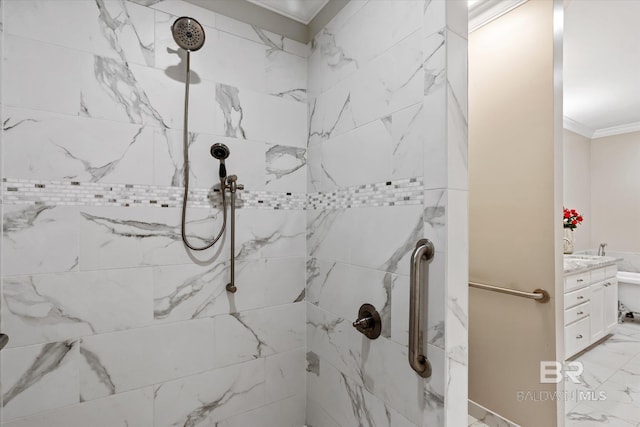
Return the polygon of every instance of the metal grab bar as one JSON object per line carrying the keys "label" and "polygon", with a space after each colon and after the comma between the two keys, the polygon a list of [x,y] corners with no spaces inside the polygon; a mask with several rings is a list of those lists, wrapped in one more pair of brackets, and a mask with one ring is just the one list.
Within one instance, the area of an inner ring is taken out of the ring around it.
{"label": "metal grab bar", "polygon": [[409,343],[408,358],[411,368],[415,371],[422,377],[430,377],[432,370],[431,365],[426,355],[423,355],[423,333],[421,327],[421,304],[423,297],[425,301],[424,313],[425,325],[428,321],[428,275],[425,276],[427,285],[425,296],[422,295],[422,283],[423,281],[421,272],[423,261],[430,263],[433,259],[435,251],[432,243],[427,239],[421,239],[417,243],[410,260],[410,299],[409,322]]}
{"label": "metal grab bar", "polygon": [[535,300],[540,303],[546,303],[551,299],[547,291],[543,289],[536,289],[532,292],[527,292],[506,288],[474,282],[469,282],[469,286],[480,289],[488,290],[496,292]]}
{"label": "metal grab bar", "polygon": [[0,334],[0,350],[8,343],[9,339],[9,337],[5,334]]}

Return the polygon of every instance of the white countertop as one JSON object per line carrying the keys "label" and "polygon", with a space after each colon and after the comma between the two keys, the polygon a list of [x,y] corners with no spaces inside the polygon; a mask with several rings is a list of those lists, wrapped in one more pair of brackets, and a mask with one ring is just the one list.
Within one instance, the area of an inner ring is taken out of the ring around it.
{"label": "white countertop", "polygon": [[564,255],[564,271],[565,275],[578,273],[614,264],[622,259],[613,257],[589,255],[575,255]]}

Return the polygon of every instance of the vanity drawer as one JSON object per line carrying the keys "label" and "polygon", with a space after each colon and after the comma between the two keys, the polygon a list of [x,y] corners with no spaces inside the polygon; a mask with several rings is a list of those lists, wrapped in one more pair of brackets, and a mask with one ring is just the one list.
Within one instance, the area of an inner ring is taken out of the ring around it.
{"label": "vanity drawer", "polygon": [[605,278],[609,278],[616,277],[617,271],[617,265],[613,265],[605,268]]}
{"label": "vanity drawer", "polygon": [[590,317],[585,318],[565,327],[565,348],[566,358],[570,357],[587,347],[590,343]]}
{"label": "vanity drawer", "polygon": [[591,271],[590,281],[594,283],[604,280],[606,276],[606,270],[603,266],[603,268],[599,268]]}
{"label": "vanity drawer", "polygon": [[575,307],[565,310],[565,325],[568,325],[576,321],[584,318],[589,316],[591,308],[591,304],[588,300],[587,302],[579,305]]}
{"label": "vanity drawer", "polygon": [[586,272],[578,274],[565,277],[565,292],[576,288],[588,285],[590,282],[590,272]]}
{"label": "vanity drawer", "polygon": [[590,300],[591,296],[591,291],[590,287],[586,287],[581,289],[564,294],[564,308],[567,309],[583,303]]}

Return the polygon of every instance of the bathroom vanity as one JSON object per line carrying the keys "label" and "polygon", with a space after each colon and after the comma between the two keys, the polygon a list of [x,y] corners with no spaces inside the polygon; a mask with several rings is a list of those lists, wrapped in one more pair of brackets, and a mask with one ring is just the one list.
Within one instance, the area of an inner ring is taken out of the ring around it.
{"label": "bathroom vanity", "polygon": [[618,315],[618,283],[616,277],[617,269],[616,258],[603,256],[579,255],[565,255],[564,262],[564,312],[565,344],[565,359],[573,356],[609,334],[617,323]]}

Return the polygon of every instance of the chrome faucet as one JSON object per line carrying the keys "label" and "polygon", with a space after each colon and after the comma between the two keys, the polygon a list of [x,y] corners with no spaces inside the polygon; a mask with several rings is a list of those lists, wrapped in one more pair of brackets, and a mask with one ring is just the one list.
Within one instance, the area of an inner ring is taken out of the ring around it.
{"label": "chrome faucet", "polygon": [[597,255],[600,256],[605,256],[605,248],[607,245],[607,243],[600,243]]}

